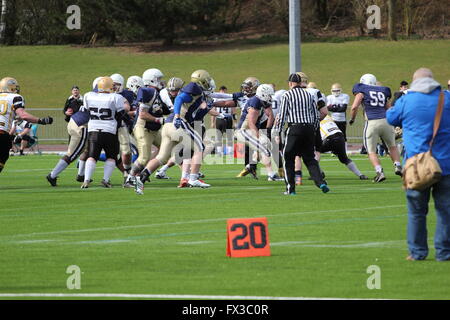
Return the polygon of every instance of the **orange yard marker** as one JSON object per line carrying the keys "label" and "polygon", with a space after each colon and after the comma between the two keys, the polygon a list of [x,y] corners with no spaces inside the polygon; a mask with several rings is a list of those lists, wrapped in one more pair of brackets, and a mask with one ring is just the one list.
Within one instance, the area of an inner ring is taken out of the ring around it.
{"label": "orange yard marker", "polygon": [[227,248],[226,252],[228,257],[246,257],[267,256],[271,256],[270,248],[267,218],[253,218],[251,219],[230,219],[227,223]]}

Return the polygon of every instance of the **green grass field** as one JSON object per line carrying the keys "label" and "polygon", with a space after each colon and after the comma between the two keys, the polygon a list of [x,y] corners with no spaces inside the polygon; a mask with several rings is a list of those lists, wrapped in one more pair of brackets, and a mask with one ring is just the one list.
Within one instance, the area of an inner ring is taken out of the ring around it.
{"label": "green grass field", "polygon": [[[113,174],[113,190],[97,187],[102,176],[102,163],[97,168],[93,187],[83,191],[75,180],[75,166],[68,168],[59,179],[57,188],[51,188],[44,177],[58,160],[56,156],[11,157],[1,176],[0,192],[3,206],[0,210],[0,293],[97,293],[232,296],[434,299],[449,299],[450,264],[434,261],[434,248],[427,261],[419,262],[406,262],[406,206],[400,178],[394,175],[391,162],[383,157],[387,180],[379,184],[359,180],[334,158],[325,155],[321,163],[332,191],[324,195],[308,180],[299,188],[297,197],[282,196],[283,182],[233,178],[241,168],[240,164],[205,166],[203,170],[213,187],[206,190],[176,189],[180,172],[176,167],[168,172],[173,179],[168,181],[153,180],[146,188],[144,196],[137,196],[133,190],[119,188],[122,179],[118,171]],[[247,217],[268,217],[272,257],[226,258],[226,219]],[[76,264],[82,271],[81,290],[70,291],[66,287],[66,268]],[[368,277],[367,268],[375,264],[381,268],[381,290],[369,290],[366,285]],[[360,169],[371,178],[374,173],[364,156],[352,156]],[[434,232],[435,215],[432,207],[429,217],[429,241],[431,249]]]}

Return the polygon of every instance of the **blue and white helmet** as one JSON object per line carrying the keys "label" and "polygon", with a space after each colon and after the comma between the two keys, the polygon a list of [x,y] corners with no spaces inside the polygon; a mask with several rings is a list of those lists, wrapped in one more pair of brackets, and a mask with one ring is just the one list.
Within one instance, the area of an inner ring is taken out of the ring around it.
{"label": "blue and white helmet", "polygon": [[130,90],[135,94],[137,95],[139,88],[144,87],[144,83],[141,77],[137,76],[133,76],[129,77],[126,84],[126,88]]}
{"label": "blue and white helmet", "polygon": [[165,87],[165,83],[163,80],[164,74],[158,69],[153,68],[145,71],[142,78],[145,86],[150,86],[158,88],[160,90],[164,88]]}
{"label": "blue and white helmet", "polygon": [[124,77],[121,75],[116,73],[116,74],[111,75],[110,78],[113,79],[115,86],[115,91],[118,92],[122,92],[124,88],[125,82]]}
{"label": "blue and white helmet", "polygon": [[368,85],[372,85],[375,86],[377,82],[377,81],[376,77],[372,74],[364,74],[360,79],[360,83]]}
{"label": "blue and white helmet", "polygon": [[260,85],[259,85],[256,91],[256,96],[262,101],[268,104],[271,104],[274,94],[274,89],[272,85],[268,84],[262,84]]}

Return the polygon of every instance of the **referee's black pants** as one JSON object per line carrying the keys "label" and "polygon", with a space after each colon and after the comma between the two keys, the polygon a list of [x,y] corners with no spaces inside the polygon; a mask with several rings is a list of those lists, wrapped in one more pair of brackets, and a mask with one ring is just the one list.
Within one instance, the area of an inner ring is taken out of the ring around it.
{"label": "referee's black pants", "polygon": [[289,126],[286,132],[285,145],[283,153],[284,155],[284,164],[286,188],[288,193],[295,192],[295,157],[298,156],[302,157],[303,161],[308,169],[309,173],[317,187],[319,187],[323,184],[326,184],[321,174],[319,165],[315,157],[314,151],[315,145],[315,138],[316,130],[314,124],[294,124]]}

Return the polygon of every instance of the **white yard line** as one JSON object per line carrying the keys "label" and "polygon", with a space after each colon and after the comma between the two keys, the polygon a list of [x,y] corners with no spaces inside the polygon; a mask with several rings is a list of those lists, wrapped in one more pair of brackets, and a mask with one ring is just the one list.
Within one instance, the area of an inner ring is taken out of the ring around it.
{"label": "white yard line", "polygon": [[[49,232],[43,232],[20,234],[5,236],[1,236],[0,238],[35,237],[33,236],[47,235],[64,234],[73,233],[96,232],[110,231],[147,228],[165,226],[174,225],[197,224],[225,221],[234,217],[230,217],[228,218],[204,219],[172,222],[151,224],[125,226],[113,227],[95,228],[72,230],[64,230]],[[343,209],[332,210],[312,211],[299,212],[276,214],[266,215],[268,214],[261,214],[256,216],[270,217],[291,216],[309,214],[322,214],[326,213],[349,212],[373,210],[396,208],[402,208],[406,206],[402,205],[392,205],[390,206],[382,206],[361,208]]]}
{"label": "white yard line", "polygon": [[301,301],[302,300],[386,300],[384,299],[372,299],[350,298],[320,297],[322,298],[312,297],[284,297],[262,296],[236,296],[214,295],[187,295],[165,294],[123,294],[101,293],[72,294],[56,293],[0,293],[0,298],[101,298],[138,299],[179,299],[184,300],[188,299],[209,300],[297,300]]}

